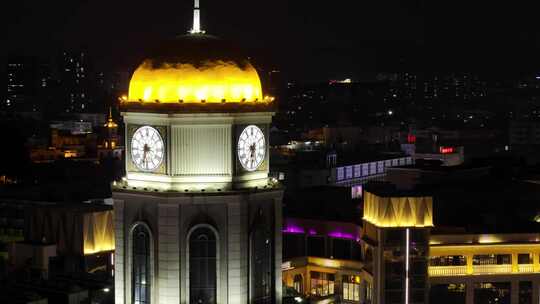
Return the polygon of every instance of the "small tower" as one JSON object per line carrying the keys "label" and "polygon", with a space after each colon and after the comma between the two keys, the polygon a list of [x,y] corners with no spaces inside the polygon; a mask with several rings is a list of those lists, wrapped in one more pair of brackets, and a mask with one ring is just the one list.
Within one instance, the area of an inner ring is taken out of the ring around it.
{"label": "small tower", "polygon": [[98,146],[98,156],[100,159],[108,157],[121,158],[122,152],[122,148],[119,144],[118,129],[118,125],[113,119],[112,114],[112,110],[110,107],[108,116],[107,121],[103,126],[104,128],[102,144]]}
{"label": "small tower", "polygon": [[106,137],[104,140],[103,144],[105,148],[109,148],[114,149],[118,144],[118,137],[117,132],[118,128],[118,124],[114,122],[113,118],[112,117],[112,110],[110,106],[109,108],[109,113],[108,117],[107,122],[104,126],[106,130]]}

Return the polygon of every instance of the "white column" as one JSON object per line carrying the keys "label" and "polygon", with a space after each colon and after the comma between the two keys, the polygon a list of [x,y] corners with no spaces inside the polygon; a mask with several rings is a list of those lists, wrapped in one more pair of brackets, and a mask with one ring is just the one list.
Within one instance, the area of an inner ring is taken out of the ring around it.
{"label": "white column", "polygon": [[410,293],[409,290],[409,281],[410,253],[409,255],[410,247],[410,229],[406,228],[405,232],[406,236],[405,245],[405,293],[405,304],[409,304]]}
{"label": "white column", "polygon": [[162,203],[158,207],[158,262],[159,268],[157,281],[159,297],[158,303],[168,304],[169,303],[179,303],[180,292],[179,263],[179,210],[178,205]]}
{"label": "white column", "polygon": [[125,280],[124,276],[125,272],[125,258],[124,251],[126,244],[125,240],[124,217],[124,202],[119,200],[114,200],[113,204],[114,212],[114,221],[115,241],[114,264],[114,271],[115,293],[115,303],[119,304],[123,304],[125,301]]}

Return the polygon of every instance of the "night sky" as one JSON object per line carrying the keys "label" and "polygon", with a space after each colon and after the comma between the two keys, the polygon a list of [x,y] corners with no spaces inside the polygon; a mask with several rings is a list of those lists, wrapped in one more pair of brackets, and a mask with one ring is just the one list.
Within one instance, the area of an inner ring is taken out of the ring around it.
{"label": "night sky", "polygon": [[[406,70],[461,71],[500,73],[523,71],[533,72],[538,69],[540,60],[540,30],[535,8],[519,1],[430,1],[408,0],[350,1],[289,1],[273,0],[231,1],[201,0],[203,28],[209,33],[240,43],[253,58],[258,66],[282,69],[290,79],[320,79],[354,77],[360,78],[373,72]],[[44,55],[63,49],[87,49],[98,65],[123,69],[133,66],[147,48],[164,38],[184,33],[191,27],[192,13],[192,1],[132,1],[120,0],[98,1],[38,1],[20,0],[1,10],[7,13],[7,47],[2,52]]]}

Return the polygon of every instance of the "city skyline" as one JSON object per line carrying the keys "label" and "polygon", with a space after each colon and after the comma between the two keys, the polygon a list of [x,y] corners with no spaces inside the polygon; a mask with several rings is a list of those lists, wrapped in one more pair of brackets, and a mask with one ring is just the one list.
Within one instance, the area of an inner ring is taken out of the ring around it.
{"label": "city skyline", "polygon": [[[453,2],[448,4],[391,0],[383,3],[348,2],[335,5],[323,2],[310,3],[294,2],[203,2],[202,26],[211,34],[234,41],[242,41],[245,50],[256,59],[254,63],[259,66],[280,68],[291,79],[297,78],[319,80],[346,77],[360,78],[378,71],[465,71],[493,73],[534,72],[538,69],[538,57],[540,34],[527,6],[508,6],[493,4],[487,9],[480,3]],[[25,52],[33,54],[60,49],[86,49],[99,58],[98,63],[106,67],[112,65],[119,69],[128,69],[134,66],[144,50],[162,39],[186,33],[191,23],[190,2],[165,2],[148,6],[120,1],[106,5],[102,2],[56,2],[52,4],[42,4],[23,1],[12,6],[8,22],[7,53]]]}
{"label": "city skyline", "polygon": [[108,2],[94,1],[37,3],[21,0],[9,9],[5,70],[7,91],[0,98],[0,134],[6,143],[0,154],[0,302],[32,304],[238,304],[540,304],[540,70],[536,54],[540,49],[540,31],[534,26],[534,10],[518,4],[445,3],[409,0],[321,2],[193,1],[157,3]]}

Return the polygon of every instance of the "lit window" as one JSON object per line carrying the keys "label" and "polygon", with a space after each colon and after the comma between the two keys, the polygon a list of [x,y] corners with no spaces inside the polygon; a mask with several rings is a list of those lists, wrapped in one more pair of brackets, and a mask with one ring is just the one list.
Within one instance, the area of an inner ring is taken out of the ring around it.
{"label": "lit window", "polygon": [[360,278],[359,276],[355,276],[345,275],[343,278],[342,284],[343,288],[343,298],[344,300],[353,301],[360,301]]}
{"label": "lit window", "polygon": [[137,225],[133,232],[133,258],[132,273],[133,287],[132,293],[133,303],[138,304],[146,304],[151,303],[151,281],[152,279],[150,273],[150,238],[149,231],[142,225]]}
{"label": "lit window", "polygon": [[321,272],[312,271],[310,272],[311,278],[311,294],[315,296],[326,296],[334,294],[334,288],[335,278],[334,274],[325,273]]}

